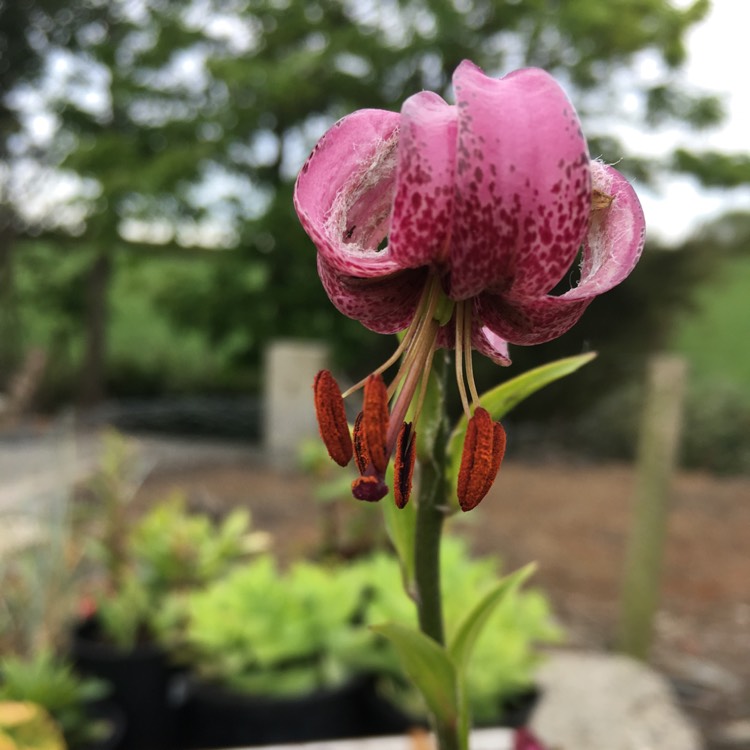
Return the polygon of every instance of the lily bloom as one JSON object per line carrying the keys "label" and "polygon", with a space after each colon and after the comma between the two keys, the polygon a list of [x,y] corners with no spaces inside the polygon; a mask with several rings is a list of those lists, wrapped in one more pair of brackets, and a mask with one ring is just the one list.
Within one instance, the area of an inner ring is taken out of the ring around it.
{"label": "lily bloom", "polygon": [[[471,354],[474,349],[501,365],[509,365],[508,344],[533,345],[556,338],[573,326],[593,299],[625,279],[635,266],[644,245],[645,223],[639,201],[626,179],[610,166],[591,160],[575,109],[553,77],[539,69],[520,69],[498,80],[488,77],[470,61],[463,61],[452,76],[456,102],[453,106],[432,92],[420,92],[405,101],[400,113],[372,109],[360,110],[338,121],[320,140],[297,177],[294,200],[300,221],[317,248],[318,272],[330,300],[341,312],[380,334],[406,331],[394,356],[353,389],[342,395],[329,372],[316,378],[315,397],[322,436],[333,458],[344,465],[354,453],[361,475],[352,487],[356,498],[378,500],[389,491],[384,481],[385,468],[395,450],[395,496],[399,506],[408,501],[414,458],[414,426],[405,422],[409,408],[416,423],[434,352],[439,347],[455,348],[457,382],[465,412],[470,418],[459,481],[459,502],[464,511],[475,507],[493,483],[506,445],[504,431],[480,406],[473,378]],[[354,430],[353,449],[341,398],[363,386],[364,408]],[[549,294],[567,275],[580,253],[580,281],[560,295]],[[401,358],[401,367],[387,388],[381,375]]]}

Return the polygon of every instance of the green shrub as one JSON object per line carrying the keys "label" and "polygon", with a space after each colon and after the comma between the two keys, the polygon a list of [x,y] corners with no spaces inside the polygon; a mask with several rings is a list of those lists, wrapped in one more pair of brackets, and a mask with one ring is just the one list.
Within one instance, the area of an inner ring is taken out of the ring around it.
{"label": "green shrub", "polygon": [[348,666],[338,658],[337,644],[348,640],[360,594],[357,582],[330,569],[301,562],[283,575],[270,557],[264,556],[234,571],[205,590],[192,593],[185,603],[186,622],[184,635],[186,650],[199,674],[234,689],[250,693],[277,694],[299,694],[320,687],[338,684],[349,675]]}
{"label": "green shrub", "polygon": [[41,651],[31,658],[7,656],[0,661],[0,700],[29,702],[42,707],[53,717],[62,731],[68,745],[74,750],[99,737],[105,729],[100,723],[90,720],[86,713],[86,704],[107,694],[106,684],[99,680],[79,677],[69,663],[45,651]]}
{"label": "green shrub", "polygon": [[[540,658],[537,644],[559,642],[562,634],[553,621],[547,600],[539,591],[525,590],[510,594],[495,611],[477,642],[468,673],[468,692],[474,717],[478,722],[495,721],[498,717],[502,700],[531,687]],[[497,581],[500,575],[498,559],[492,557],[472,558],[465,543],[457,538],[448,537],[444,540],[441,559],[441,579],[444,593],[446,638],[450,639],[461,623],[464,616]],[[416,626],[416,609],[401,590],[401,572],[395,559],[384,553],[358,563],[352,568],[351,575],[359,576],[370,592],[365,611],[367,625],[375,625],[392,622]],[[386,674],[400,676],[400,669],[395,655],[384,641],[377,639],[358,656],[364,666],[375,667]],[[415,705],[413,698],[406,697],[407,704]]]}
{"label": "green shrub", "polygon": [[[339,683],[358,672],[373,672],[382,676],[401,706],[418,710],[416,694],[408,688],[397,658],[389,643],[366,626],[391,622],[416,625],[415,606],[403,592],[399,565],[392,555],[380,553],[346,565],[328,566],[299,562],[283,574],[269,556],[259,558],[203,590],[167,605],[183,615],[183,651],[201,676],[247,693],[289,695]],[[539,657],[534,646],[539,642],[557,642],[561,634],[552,622],[547,602],[538,591],[526,591],[513,594],[498,608],[477,645],[469,676],[473,710],[478,720],[496,720],[502,698],[530,687]],[[446,623],[449,636],[458,626],[462,617],[498,579],[498,562],[492,558],[471,559],[464,544],[448,538],[443,549],[442,572],[446,603]]]}

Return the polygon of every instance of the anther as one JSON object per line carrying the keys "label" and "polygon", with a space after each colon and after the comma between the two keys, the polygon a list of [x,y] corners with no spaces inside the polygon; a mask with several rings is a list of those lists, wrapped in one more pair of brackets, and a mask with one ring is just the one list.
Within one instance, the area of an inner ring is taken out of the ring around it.
{"label": "anther", "polygon": [[403,509],[407,503],[411,493],[413,475],[416,457],[416,435],[412,428],[412,423],[403,423],[398,435],[394,459],[394,495],[396,507]]}
{"label": "anther", "polygon": [[353,428],[353,441],[354,459],[360,474],[364,474],[370,462],[363,425],[363,412],[359,412],[355,420]]}
{"label": "anther", "polygon": [[380,374],[373,374],[367,379],[364,388],[362,428],[365,440],[367,457],[379,474],[384,474],[387,466],[389,455],[387,447],[387,437],[389,417],[388,406],[388,396],[385,384]]}
{"label": "anther", "polygon": [[388,492],[388,487],[380,476],[372,475],[358,477],[352,484],[352,494],[357,499],[369,502],[376,502],[383,498]]}
{"label": "anther", "polygon": [[334,461],[341,466],[346,466],[352,458],[353,452],[352,440],[350,435],[341,390],[329,370],[323,370],[316,375],[313,386],[315,409],[320,433],[329,454]]}
{"label": "anther", "polygon": [[463,511],[473,510],[485,496],[494,482],[505,452],[506,438],[504,429],[499,422],[493,422],[488,412],[479,406],[475,411],[468,424],[459,471],[457,493],[460,506]]}

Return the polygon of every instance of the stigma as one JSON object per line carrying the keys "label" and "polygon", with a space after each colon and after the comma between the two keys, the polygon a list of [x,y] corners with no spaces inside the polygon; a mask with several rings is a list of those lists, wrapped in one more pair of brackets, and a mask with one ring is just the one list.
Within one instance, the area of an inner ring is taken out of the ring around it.
{"label": "stigma", "polygon": [[[454,329],[456,378],[462,405],[468,424],[458,481],[458,501],[462,510],[467,511],[477,506],[492,486],[502,461],[505,449],[505,431],[480,405],[473,374],[471,353],[473,300],[453,301],[444,294],[438,273],[429,274],[415,313],[394,354],[372,373],[343,393],[329,371],[320,371],[314,381],[315,408],[321,436],[332,459],[341,466],[347,466],[353,457],[360,476],[351,484],[354,498],[370,502],[381,500],[389,491],[385,473],[392,458],[395,503],[400,508],[404,508],[410,499],[417,452],[417,429],[440,331]],[[362,408],[350,433],[343,401],[359,390],[363,391]],[[400,361],[391,383],[386,384],[383,374]]]}

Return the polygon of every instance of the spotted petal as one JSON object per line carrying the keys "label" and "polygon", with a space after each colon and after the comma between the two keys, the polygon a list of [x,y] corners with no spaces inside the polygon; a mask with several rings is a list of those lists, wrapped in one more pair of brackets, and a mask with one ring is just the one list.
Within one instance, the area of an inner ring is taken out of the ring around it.
{"label": "spotted petal", "polygon": [[480,296],[477,306],[480,317],[494,333],[512,343],[525,345],[543,343],[561,335],[574,325],[594,298],[617,285],[631,273],[641,254],[645,239],[645,222],[641,206],[632,188],[625,178],[616,170],[599,162],[591,162],[594,190],[612,198],[610,205],[593,211],[581,265],[581,281],[577,286],[559,297],[543,296],[537,299],[486,294]]}
{"label": "spotted petal", "polygon": [[387,334],[394,333],[407,327],[414,315],[424,285],[427,271],[423,269],[409,269],[382,277],[359,278],[337,273],[320,253],[318,259],[318,271],[325,290],[331,301],[338,310],[349,317],[359,321],[368,328],[378,333]]}
{"label": "spotted petal", "polygon": [[443,263],[447,258],[452,218],[456,145],[457,111],[440,97],[430,92],[422,92],[407,99],[402,108],[399,138],[399,150],[396,192],[394,202],[389,241],[389,249],[393,257],[404,267],[416,267]]}
{"label": "spotted petal", "polygon": [[591,204],[588,148],[574,109],[556,81],[541,69],[519,70],[498,80],[486,76],[474,64],[464,60],[452,77],[459,111],[455,209],[451,247],[451,278],[449,294],[455,299],[465,299],[487,290],[526,296],[538,296],[553,288],[570,266],[584,238]]}
{"label": "spotted petal", "polygon": [[400,114],[392,112],[370,109],[357,111],[337,122],[320,140],[300,172],[295,186],[294,203],[302,225],[330,266],[339,273],[362,277],[379,276],[397,271],[399,267],[387,250],[378,251],[378,246],[387,233],[396,182],[397,148]]}

